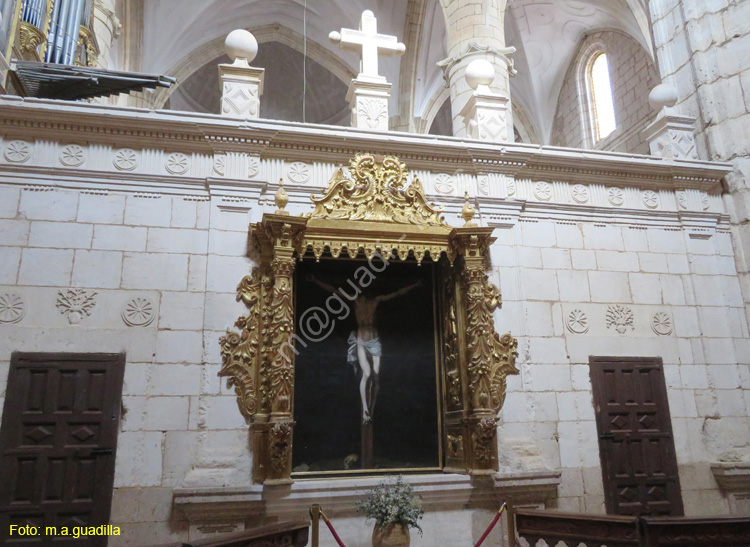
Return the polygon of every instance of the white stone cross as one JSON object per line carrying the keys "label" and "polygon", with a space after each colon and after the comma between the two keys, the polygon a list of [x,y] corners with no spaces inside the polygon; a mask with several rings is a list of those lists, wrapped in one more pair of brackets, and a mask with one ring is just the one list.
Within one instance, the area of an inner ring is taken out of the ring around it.
{"label": "white stone cross", "polygon": [[343,49],[358,51],[362,51],[362,59],[358,78],[366,78],[381,81],[385,79],[378,72],[378,55],[386,56],[401,55],[405,52],[405,45],[398,42],[396,36],[377,34],[377,21],[372,11],[366,9],[362,14],[359,30],[342,28],[340,32],[334,31],[329,34],[329,38],[335,43],[339,43]]}

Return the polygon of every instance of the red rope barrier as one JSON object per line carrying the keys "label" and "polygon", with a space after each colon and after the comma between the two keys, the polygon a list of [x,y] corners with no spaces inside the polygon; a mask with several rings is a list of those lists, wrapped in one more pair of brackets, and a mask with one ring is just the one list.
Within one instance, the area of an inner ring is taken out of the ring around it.
{"label": "red rope barrier", "polygon": [[333,526],[321,509],[320,514],[328,528],[340,547],[346,547],[338,535]]}
{"label": "red rope barrier", "polygon": [[507,504],[503,503],[503,504],[493,520],[489,526],[474,547],[480,547],[486,538],[490,533],[493,529],[499,520]]}

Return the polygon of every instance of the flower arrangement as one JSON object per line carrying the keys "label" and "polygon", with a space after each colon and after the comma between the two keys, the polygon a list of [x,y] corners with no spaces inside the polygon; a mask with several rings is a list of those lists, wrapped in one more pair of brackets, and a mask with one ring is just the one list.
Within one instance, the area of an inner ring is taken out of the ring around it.
{"label": "flower arrangement", "polygon": [[403,523],[410,528],[417,528],[422,535],[422,529],[418,522],[424,515],[421,498],[415,495],[412,487],[403,481],[403,477],[399,476],[395,481],[385,481],[376,487],[366,492],[365,497],[356,503],[357,510],[369,520],[374,520],[378,528],[382,529],[391,524]]}

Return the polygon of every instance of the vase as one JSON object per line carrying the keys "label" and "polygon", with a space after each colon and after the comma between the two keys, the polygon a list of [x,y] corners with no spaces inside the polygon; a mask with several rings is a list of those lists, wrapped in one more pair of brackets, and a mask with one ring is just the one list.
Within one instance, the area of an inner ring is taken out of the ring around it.
{"label": "vase", "polygon": [[408,547],[410,544],[410,538],[408,526],[403,523],[393,523],[381,528],[377,523],[375,526],[372,537],[372,543],[373,547]]}

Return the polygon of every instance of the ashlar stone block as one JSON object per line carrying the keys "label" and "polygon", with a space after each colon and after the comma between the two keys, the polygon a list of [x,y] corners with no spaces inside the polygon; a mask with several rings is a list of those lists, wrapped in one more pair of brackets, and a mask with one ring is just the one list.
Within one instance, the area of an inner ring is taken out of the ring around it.
{"label": "ashlar stone block", "polygon": [[146,247],[147,233],[147,228],[120,226],[109,226],[95,225],[94,230],[92,248],[106,250],[135,251],[145,251]]}
{"label": "ashlar stone block", "polygon": [[123,262],[122,287],[136,289],[156,289],[177,291],[186,289],[188,269],[188,255],[166,254],[125,253]]}
{"label": "ashlar stone block", "polygon": [[120,284],[123,258],[121,252],[105,251],[77,250],[75,254],[75,258],[72,281],[73,285],[79,287],[106,288],[118,288]]}
{"label": "ashlar stone block", "polygon": [[124,213],[126,197],[124,194],[111,194],[107,195],[91,194],[82,193],[79,198],[79,206],[77,220],[82,223],[107,224],[122,224],[124,217]]}
{"label": "ashlar stone block", "polygon": [[158,486],[161,482],[162,468],[162,455],[163,433],[159,432],[133,431],[123,431],[118,436],[118,450],[115,467],[115,474],[114,487]]}
{"label": "ashlar stone block", "polygon": [[18,282],[22,285],[65,286],[70,285],[74,254],[74,250],[24,248],[22,255]]}
{"label": "ashlar stone block", "polygon": [[24,218],[31,220],[60,221],[71,221],[76,219],[78,207],[78,193],[73,192],[53,190],[45,191],[36,191],[26,190],[22,192],[19,213]]}

